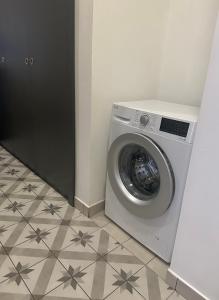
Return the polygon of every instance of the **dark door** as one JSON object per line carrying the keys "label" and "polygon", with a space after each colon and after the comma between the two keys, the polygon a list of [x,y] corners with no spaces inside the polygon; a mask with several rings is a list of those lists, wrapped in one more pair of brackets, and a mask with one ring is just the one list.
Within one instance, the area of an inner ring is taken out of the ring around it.
{"label": "dark door", "polygon": [[10,29],[6,27],[9,26],[7,19],[7,11],[10,8],[6,6],[4,7],[5,11],[3,15],[0,11],[0,138],[3,139],[6,133],[6,128],[4,128],[6,121],[6,105],[5,101],[6,93],[7,78],[6,61],[7,46],[8,42],[8,38],[6,32]]}
{"label": "dark door", "polygon": [[74,82],[74,1],[70,0],[31,0],[32,6],[30,44],[30,50],[32,62],[32,94],[34,114],[38,116],[35,120],[35,135],[37,145],[34,146],[37,168],[40,175],[53,185],[63,194],[72,199],[74,195],[73,182],[74,184]]}
{"label": "dark door", "polygon": [[[74,195],[74,0],[29,0],[25,1],[9,0],[14,4],[16,8],[10,7],[9,14],[15,16],[19,30],[27,30],[19,38],[23,39],[21,50],[24,62],[25,57],[28,57],[28,64],[23,63],[23,68],[26,72],[22,75],[18,82],[18,75],[15,71],[11,72],[17,79],[16,84],[19,83],[11,96],[11,102],[16,100],[19,108],[14,109],[10,108],[8,115],[10,126],[7,137],[2,143],[13,153],[38,174],[72,202]],[[6,6],[7,0],[0,0],[0,3]],[[18,118],[21,121],[19,126],[15,129]],[[27,42],[25,46],[26,35],[27,37]],[[18,98],[18,94],[23,96]],[[12,84],[11,80],[8,81]]]}
{"label": "dark door", "polygon": [[28,113],[31,103],[29,95],[30,85],[30,69],[27,64],[28,50],[28,9],[29,1],[25,0],[17,1],[9,0],[7,1],[3,1],[3,10],[1,10],[1,30],[4,47],[3,52],[4,62],[2,65],[4,71],[1,78],[1,83],[4,93],[4,97],[2,97],[4,117],[4,138],[3,143],[8,149],[26,163],[31,156],[29,145],[31,143],[30,134],[32,130],[32,120]]}

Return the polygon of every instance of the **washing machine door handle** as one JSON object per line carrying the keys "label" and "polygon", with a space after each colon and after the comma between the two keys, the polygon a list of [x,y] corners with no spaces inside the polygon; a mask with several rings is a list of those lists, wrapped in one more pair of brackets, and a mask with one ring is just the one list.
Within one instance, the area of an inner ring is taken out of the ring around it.
{"label": "washing machine door handle", "polygon": [[175,182],[172,168],[167,156],[161,148],[151,139],[141,134],[135,133],[128,133],[120,136],[113,142],[110,148],[108,156],[108,175],[111,186],[116,196],[121,203],[135,214],[141,217],[153,218],[161,216],[167,211],[173,200],[175,189]]}

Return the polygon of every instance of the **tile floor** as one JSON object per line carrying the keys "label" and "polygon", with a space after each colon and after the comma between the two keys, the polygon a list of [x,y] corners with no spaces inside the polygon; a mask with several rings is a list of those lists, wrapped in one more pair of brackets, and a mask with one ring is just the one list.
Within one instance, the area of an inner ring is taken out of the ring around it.
{"label": "tile floor", "polygon": [[101,213],[91,219],[86,218],[76,209],[67,204],[66,200],[4,149],[0,146],[0,300],[27,300],[31,299],[58,300],[75,299],[79,300],[92,299],[99,300],[103,299],[112,300],[144,299],[149,300],[184,300],[181,296],[175,293],[165,282],[167,266],[150,252],[140,245],[108,219]]}

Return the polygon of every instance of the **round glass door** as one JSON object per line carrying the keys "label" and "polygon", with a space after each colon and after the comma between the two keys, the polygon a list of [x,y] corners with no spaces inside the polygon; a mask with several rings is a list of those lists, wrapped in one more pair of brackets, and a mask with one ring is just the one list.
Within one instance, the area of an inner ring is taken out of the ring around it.
{"label": "round glass door", "polygon": [[121,204],[138,216],[150,218],[158,217],[165,213],[171,204],[174,194],[175,189],[174,176],[170,163],[167,157],[160,147],[151,139],[141,134],[133,133],[128,133],[120,136],[113,142],[110,148],[108,156],[108,175],[111,187],[116,197]]}
{"label": "round glass door", "polygon": [[160,175],[158,167],[154,159],[146,150],[146,149],[136,144],[129,144],[122,149],[120,153],[118,162],[119,166],[119,171],[121,179],[124,185],[131,195],[142,201],[147,201],[156,196],[159,191],[160,185]]}

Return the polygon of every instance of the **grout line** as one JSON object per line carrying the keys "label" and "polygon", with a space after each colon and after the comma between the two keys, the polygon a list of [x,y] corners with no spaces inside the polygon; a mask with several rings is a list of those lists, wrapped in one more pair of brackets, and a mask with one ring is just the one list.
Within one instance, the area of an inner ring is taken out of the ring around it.
{"label": "grout line", "polygon": [[156,254],[154,257],[147,262],[146,266],[148,266],[148,264],[156,258],[157,258]]}

